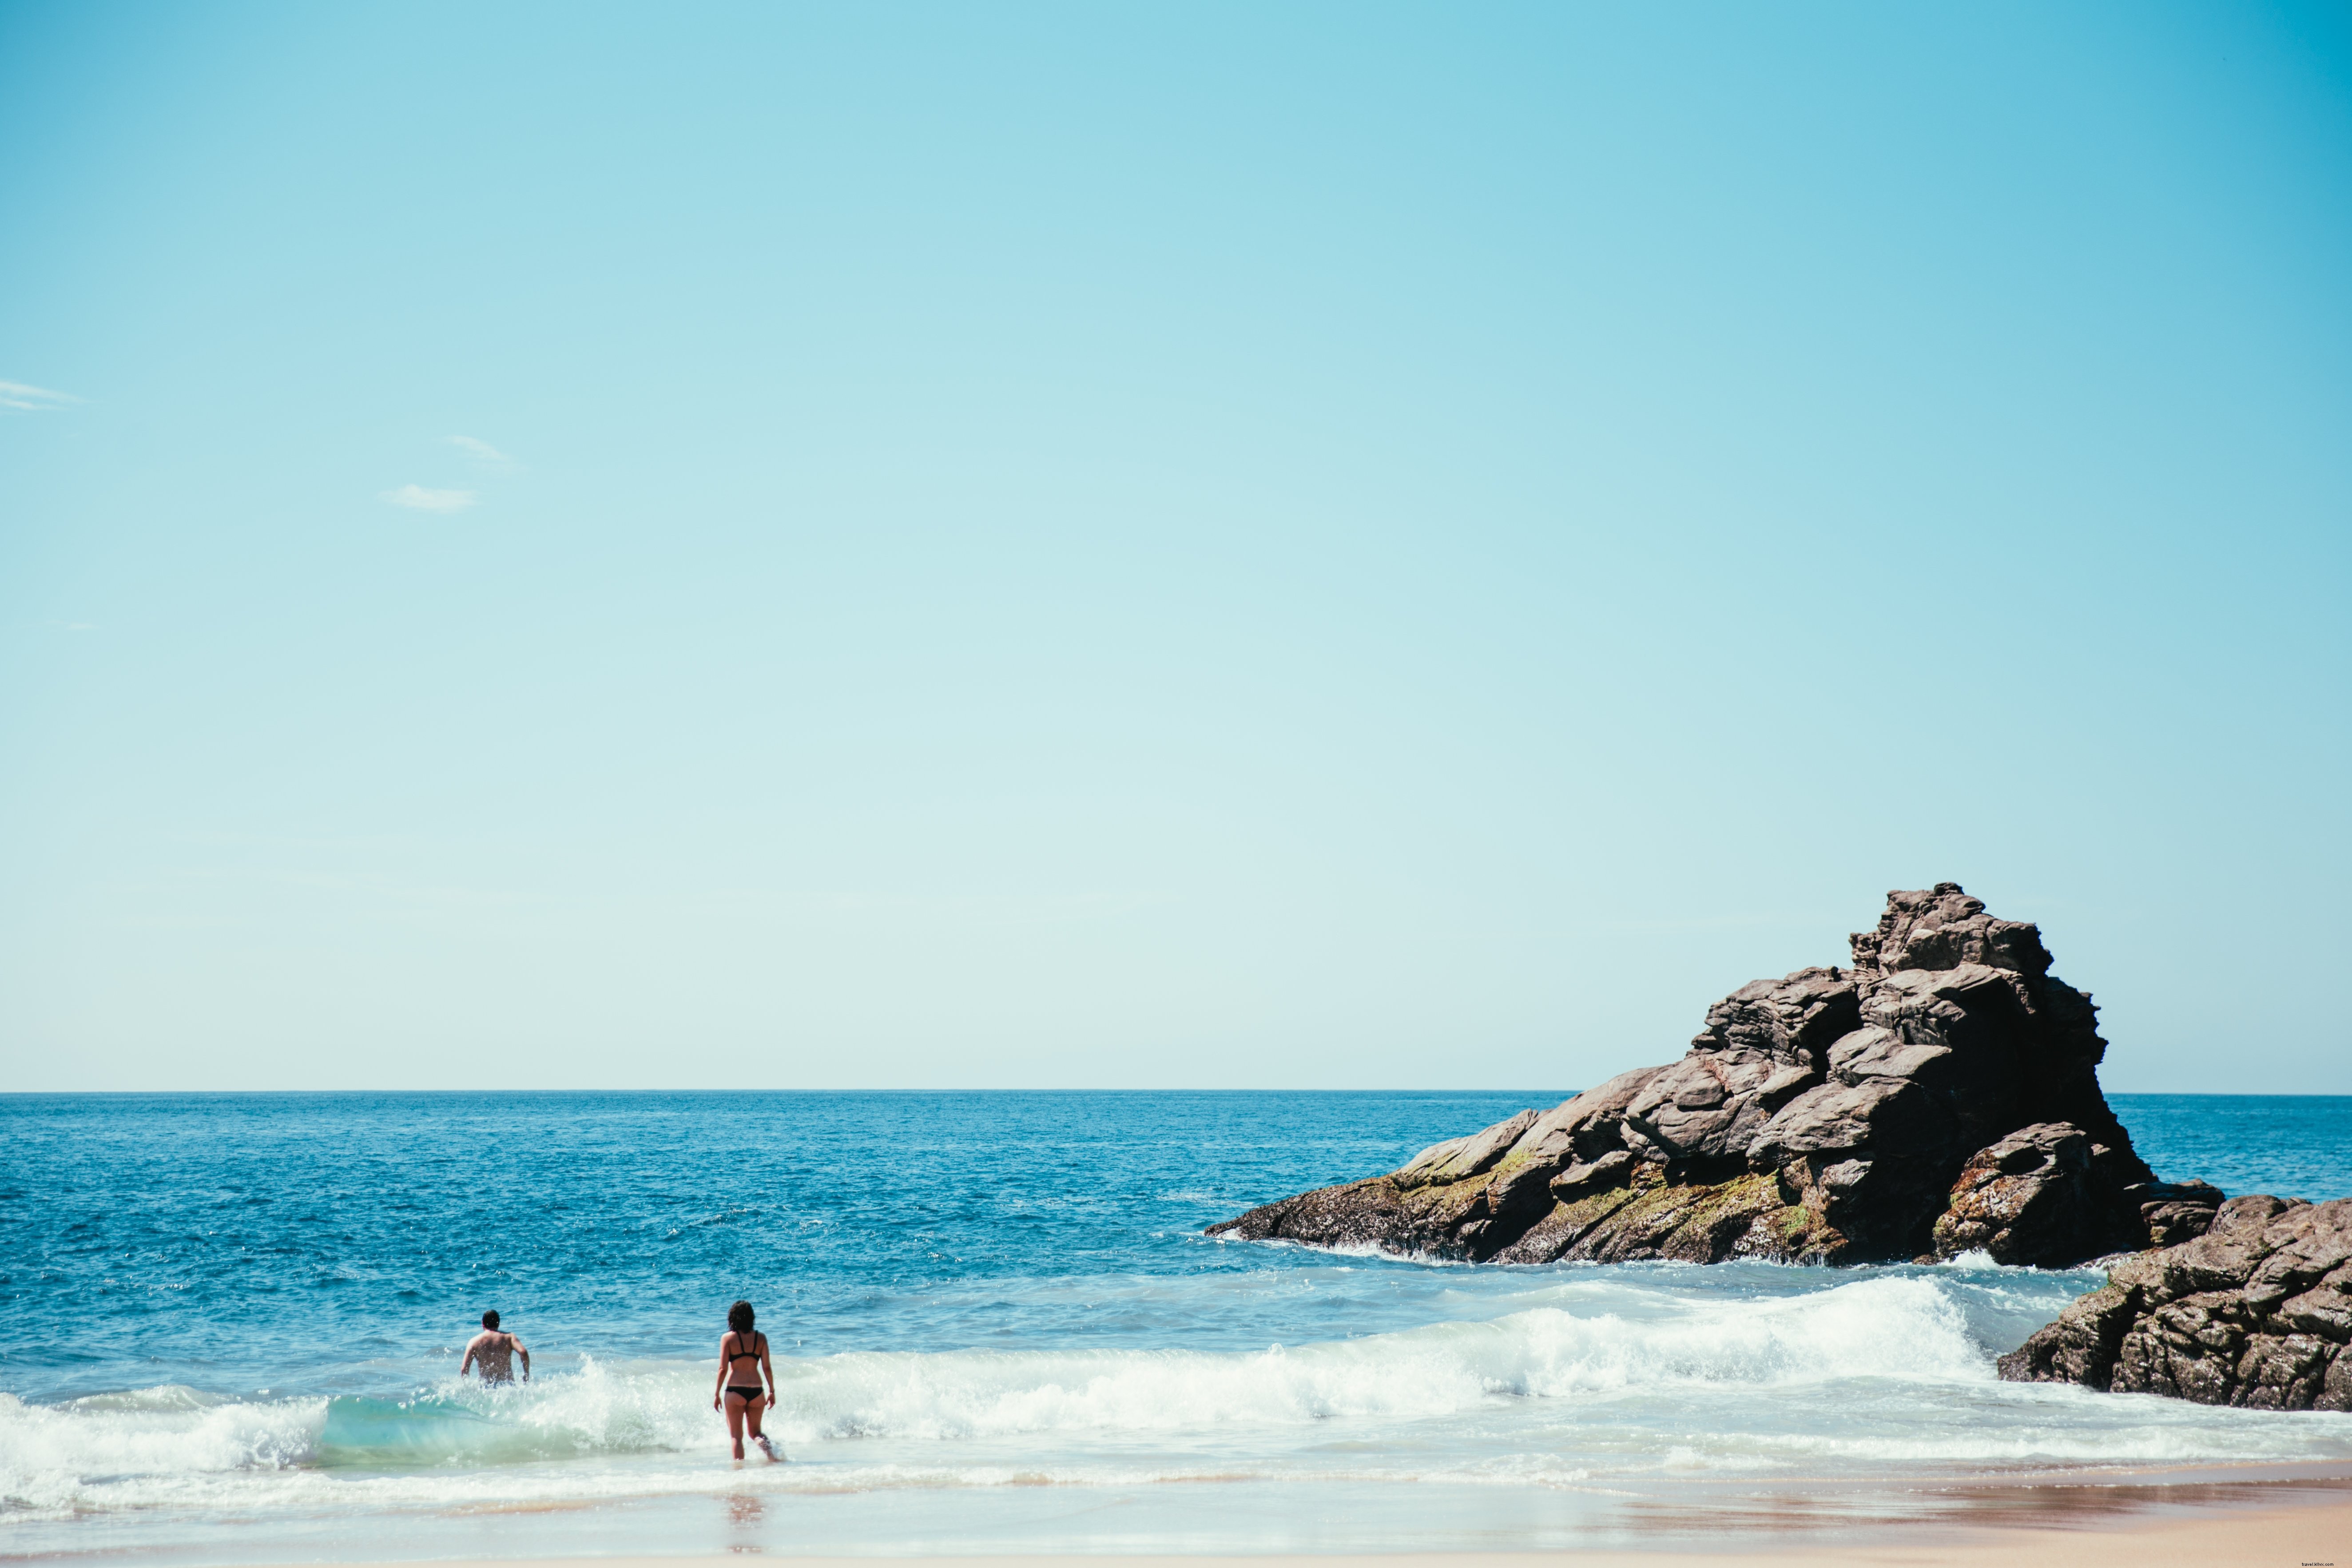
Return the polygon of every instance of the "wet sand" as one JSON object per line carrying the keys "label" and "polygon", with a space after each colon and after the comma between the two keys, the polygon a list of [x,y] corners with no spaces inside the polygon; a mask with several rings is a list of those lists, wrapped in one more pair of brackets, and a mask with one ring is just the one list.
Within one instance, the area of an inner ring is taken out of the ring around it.
{"label": "wet sand", "polygon": [[[1644,1550],[1165,1556],[1011,1553],[914,1557],[802,1557],[781,1552],[759,1552],[803,1568],[973,1568],[977,1565],[1035,1563],[1055,1568],[1689,1568],[1724,1563],[1748,1568],[1816,1568],[1820,1565],[1882,1565],[1885,1568],[2352,1568],[2352,1496],[2332,1485],[2320,1489],[2277,1488],[2261,1501],[2072,1509],[1960,1525],[1946,1521],[1868,1529],[1853,1541],[1791,1542],[1768,1521],[1717,1531],[1713,1540]],[[534,1568],[704,1568],[708,1556],[543,1559]],[[447,1563],[445,1568],[510,1568],[522,1558]]]}

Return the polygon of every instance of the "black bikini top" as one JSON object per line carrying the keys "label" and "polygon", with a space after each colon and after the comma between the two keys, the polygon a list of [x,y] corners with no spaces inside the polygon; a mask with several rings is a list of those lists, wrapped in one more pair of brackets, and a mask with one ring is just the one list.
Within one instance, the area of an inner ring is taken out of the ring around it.
{"label": "black bikini top", "polygon": [[764,1336],[755,1331],[748,1338],[739,1331],[735,1335],[740,1346],[755,1347],[741,1349],[727,1357],[730,1365],[737,1360],[746,1359],[759,1360],[759,1353],[756,1347]]}

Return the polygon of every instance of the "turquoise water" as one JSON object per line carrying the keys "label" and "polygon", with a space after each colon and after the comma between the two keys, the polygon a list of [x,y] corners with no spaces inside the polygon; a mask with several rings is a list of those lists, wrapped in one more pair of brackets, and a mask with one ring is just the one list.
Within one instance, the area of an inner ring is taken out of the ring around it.
{"label": "turquoise water", "polygon": [[[1554,1545],[1637,1530],[1641,1503],[1692,1511],[1801,1496],[1831,1520],[1902,1506],[1917,1483],[2352,1463],[2352,1418],[2226,1411],[1997,1383],[1990,1363],[2096,1279],[1966,1264],[1833,1272],[1768,1266],[1466,1268],[1206,1239],[1202,1226],[1280,1194],[1391,1167],[1415,1149],[1566,1093],[0,1097],[0,1553],[125,1550],[211,1560],[383,1555],[386,1527],[422,1554],[639,1550],[1266,1550],[1322,1545]],[[2117,1108],[2160,1173],[2316,1198],[2352,1193],[2352,1100],[2116,1096]],[[751,1298],[777,1348],[788,1465],[735,1467],[708,1400],[727,1302]],[[532,1385],[488,1392],[452,1375],[482,1309],[496,1306],[535,1353]]]}

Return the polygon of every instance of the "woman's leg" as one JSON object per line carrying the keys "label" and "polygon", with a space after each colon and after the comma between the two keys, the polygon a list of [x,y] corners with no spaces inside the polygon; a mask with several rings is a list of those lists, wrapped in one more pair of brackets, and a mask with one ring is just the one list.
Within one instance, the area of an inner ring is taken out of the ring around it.
{"label": "woman's leg", "polygon": [[756,1396],[746,1403],[745,1411],[750,1438],[756,1443],[761,1440],[761,1424],[765,1404],[764,1398]]}
{"label": "woman's leg", "polygon": [[[738,1460],[744,1459],[744,1426],[747,1410],[746,1402],[739,1395],[730,1393],[725,1396],[725,1406],[730,1433],[732,1440],[732,1457]],[[756,1420],[754,1416],[753,1432],[757,1432]]]}

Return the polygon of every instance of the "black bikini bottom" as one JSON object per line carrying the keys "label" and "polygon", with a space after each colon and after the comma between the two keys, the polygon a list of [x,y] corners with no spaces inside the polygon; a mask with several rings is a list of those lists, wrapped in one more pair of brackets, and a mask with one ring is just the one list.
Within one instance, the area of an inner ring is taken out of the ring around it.
{"label": "black bikini bottom", "polygon": [[752,1401],[763,1399],[765,1395],[763,1388],[758,1385],[747,1387],[736,1385],[728,1385],[725,1392],[730,1394],[743,1398],[747,1404]]}

